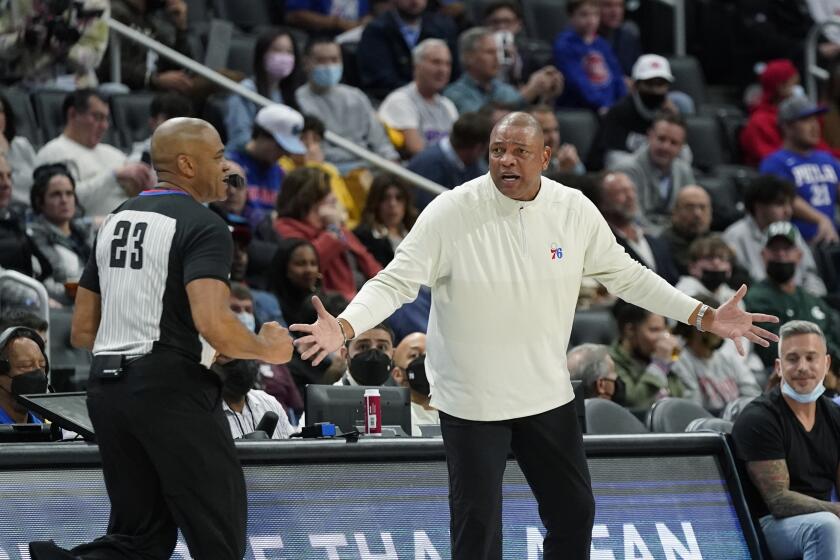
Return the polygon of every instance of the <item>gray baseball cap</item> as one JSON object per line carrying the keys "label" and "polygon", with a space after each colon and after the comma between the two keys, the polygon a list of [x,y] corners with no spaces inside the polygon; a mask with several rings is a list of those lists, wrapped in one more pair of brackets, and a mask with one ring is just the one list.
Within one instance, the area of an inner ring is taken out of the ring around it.
{"label": "gray baseball cap", "polygon": [[805,97],[801,96],[792,96],[785,100],[779,107],[777,117],[779,127],[783,124],[806,118],[815,115],[824,113],[829,109],[818,106]]}

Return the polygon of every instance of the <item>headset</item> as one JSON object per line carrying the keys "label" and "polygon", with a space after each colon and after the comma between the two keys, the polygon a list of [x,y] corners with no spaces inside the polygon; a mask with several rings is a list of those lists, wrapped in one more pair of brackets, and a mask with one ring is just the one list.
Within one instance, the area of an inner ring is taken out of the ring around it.
{"label": "headset", "polygon": [[11,365],[7,359],[1,356],[5,351],[7,346],[14,340],[20,338],[29,338],[37,343],[45,360],[45,372],[49,376],[50,367],[47,355],[45,342],[36,330],[26,327],[18,326],[16,327],[9,327],[0,334],[0,374],[5,375],[11,371]]}

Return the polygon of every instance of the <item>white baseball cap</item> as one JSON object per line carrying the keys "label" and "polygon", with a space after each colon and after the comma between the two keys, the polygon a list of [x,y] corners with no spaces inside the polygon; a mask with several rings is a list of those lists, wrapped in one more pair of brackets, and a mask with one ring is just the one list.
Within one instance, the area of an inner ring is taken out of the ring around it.
{"label": "white baseball cap", "polygon": [[297,111],[283,104],[275,104],[262,108],[257,114],[255,120],[256,124],[270,133],[278,144],[286,151],[292,154],[301,155],[306,154],[306,148],[300,139],[304,121],[303,116]]}
{"label": "white baseball cap", "polygon": [[637,81],[642,81],[657,78],[661,78],[673,83],[674,81],[669,62],[663,56],[652,54],[645,54],[638,58],[632,69],[632,78]]}

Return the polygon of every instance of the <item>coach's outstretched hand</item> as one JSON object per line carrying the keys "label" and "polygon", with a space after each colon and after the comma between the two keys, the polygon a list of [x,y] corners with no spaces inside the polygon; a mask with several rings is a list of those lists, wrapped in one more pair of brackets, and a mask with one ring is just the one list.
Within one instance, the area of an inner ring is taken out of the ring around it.
{"label": "coach's outstretched hand", "polygon": [[291,359],[293,352],[293,342],[288,330],[275,321],[271,321],[263,324],[259,332],[258,336],[262,341],[266,349],[262,360],[268,363],[275,364],[286,363]]}
{"label": "coach's outstretched hand", "polygon": [[329,354],[339,349],[344,341],[344,335],[337,319],[328,312],[321,301],[317,296],[312,296],[312,302],[317,314],[317,320],[311,324],[293,324],[288,328],[292,331],[306,334],[293,342],[300,353],[302,359],[307,360],[314,357],[312,364],[316,366]]}
{"label": "coach's outstretched hand", "polygon": [[729,338],[734,341],[737,349],[741,355],[746,354],[740,337],[745,337],[752,342],[766,348],[772,342],[778,341],[778,336],[754,324],[760,322],[779,323],[778,317],[771,315],[746,312],[740,308],[739,304],[747,292],[747,286],[742,284],[738,291],[728,300],[717,309],[714,316],[714,320],[707,330],[723,338]]}

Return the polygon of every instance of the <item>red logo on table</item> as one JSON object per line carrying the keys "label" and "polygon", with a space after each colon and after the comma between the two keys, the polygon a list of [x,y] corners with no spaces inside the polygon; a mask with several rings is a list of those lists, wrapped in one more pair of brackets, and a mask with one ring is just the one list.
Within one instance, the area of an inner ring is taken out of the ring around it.
{"label": "red logo on table", "polygon": [[607,83],[610,78],[610,73],[604,58],[600,52],[595,51],[591,51],[583,57],[583,69],[590,82],[596,85],[602,85]]}

